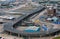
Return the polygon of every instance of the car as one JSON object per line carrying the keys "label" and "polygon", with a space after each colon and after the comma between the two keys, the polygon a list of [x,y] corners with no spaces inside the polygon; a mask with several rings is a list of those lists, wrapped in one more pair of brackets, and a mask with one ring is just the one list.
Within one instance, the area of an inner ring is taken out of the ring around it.
{"label": "car", "polygon": [[2,38],[1,36],[0,39]]}

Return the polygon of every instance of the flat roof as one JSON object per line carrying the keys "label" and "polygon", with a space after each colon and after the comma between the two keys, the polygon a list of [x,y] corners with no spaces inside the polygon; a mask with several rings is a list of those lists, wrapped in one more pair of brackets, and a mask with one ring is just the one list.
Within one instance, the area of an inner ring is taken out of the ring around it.
{"label": "flat roof", "polygon": [[20,18],[14,22],[10,22],[5,24],[4,26],[4,30],[7,31],[19,34],[27,36],[31,35],[32,36],[37,36],[49,34],[53,32],[55,32],[59,30],[60,29],[52,29],[47,32],[46,31],[34,32],[30,33],[32,32],[27,33],[29,32],[20,31],[16,29],[13,28],[13,24],[14,25],[20,21],[28,16],[37,12],[41,12],[42,10],[43,9],[44,11],[44,8],[42,8],[41,7],[36,10],[38,11],[32,12],[31,13],[27,15],[22,17],[23,18]]}
{"label": "flat roof", "polygon": [[50,34],[54,32],[59,31],[60,29],[51,29],[47,32],[48,31],[44,31],[34,32],[31,33],[31,32],[20,31],[14,28],[13,29],[13,25],[14,25],[28,16],[37,12],[41,12],[42,10],[43,9],[44,11],[44,8],[40,8],[41,9],[37,9],[37,11],[33,12],[29,13],[31,14],[26,15],[21,18],[20,18],[14,22],[10,22],[5,24],[4,26],[4,30],[7,31],[12,32],[18,34],[25,36],[38,36],[43,35],[41,36],[45,35]]}
{"label": "flat roof", "polygon": [[[22,13],[31,13],[32,11],[35,12],[38,7],[39,9],[42,8],[40,5],[39,7],[36,6],[26,6],[15,10],[13,10],[9,12],[18,12],[19,13],[19,12],[22,12]],[[39,7],[40,7],[40,8]]]}

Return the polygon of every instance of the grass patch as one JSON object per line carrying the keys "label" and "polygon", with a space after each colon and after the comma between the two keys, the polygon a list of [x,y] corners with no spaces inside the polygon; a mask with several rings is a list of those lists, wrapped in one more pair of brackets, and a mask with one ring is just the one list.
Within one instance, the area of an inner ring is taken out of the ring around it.
{"label": "grass patch", "polygon": [[60,37],[54,37],[56,38],[52,38],[55,39],[60,39]]}

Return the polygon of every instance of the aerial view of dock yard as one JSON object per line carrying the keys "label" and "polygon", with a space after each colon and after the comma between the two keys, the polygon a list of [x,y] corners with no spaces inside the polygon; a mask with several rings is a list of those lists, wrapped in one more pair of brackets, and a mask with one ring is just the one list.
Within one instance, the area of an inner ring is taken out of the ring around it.
{"label": "aerial view of dock yard", "polygon": [[60,39],[60,0],[0,0],[0,39]]}

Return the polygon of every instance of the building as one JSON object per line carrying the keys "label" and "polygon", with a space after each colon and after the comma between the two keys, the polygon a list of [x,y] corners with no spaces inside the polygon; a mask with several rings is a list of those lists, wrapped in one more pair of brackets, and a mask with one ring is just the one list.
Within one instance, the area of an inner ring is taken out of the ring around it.
{"label": "building", "polygon": [[[44,8],[46,7],[41,7],[40,5],[39,7],[30,11],[25,13],[24,11],[25,15],[15,20],[16,21],[9,22],[5,24],[4,25],[4,31],[11,32],[9,33],[14,33],[15,35],[15,33],[19,36],[20,35],[25,36],[29,36],[28,34],[32,35],[31,36],[35,36],[33,35],[37,36],[39,34],[40,37],[40,32],[36,33],[37,32],[32,33],[32,34],[28,32],[18,30],[13,27],[17,27],[18,23],[19,23],[20,25],[22,20],[27,18],[28,17],[32,15],[40,12],[46,9]],[[28,13],[28,14],[27,15],[27,13]],[[8,27],[7,28],[7,26],[8,26]],[[20,29],[21,29],[21,28],[20,27]]]}
{"label": "building", "polygon": [[55,11],[53,10],[55,10],[53,6],[47,6],[47,11],[48,15],[55,15]]}
{"label": "building", "polygon": [[56,9],[57,15],[58,16],[60,17],[60,2],[58,2],[57,7],[57,11]]}

